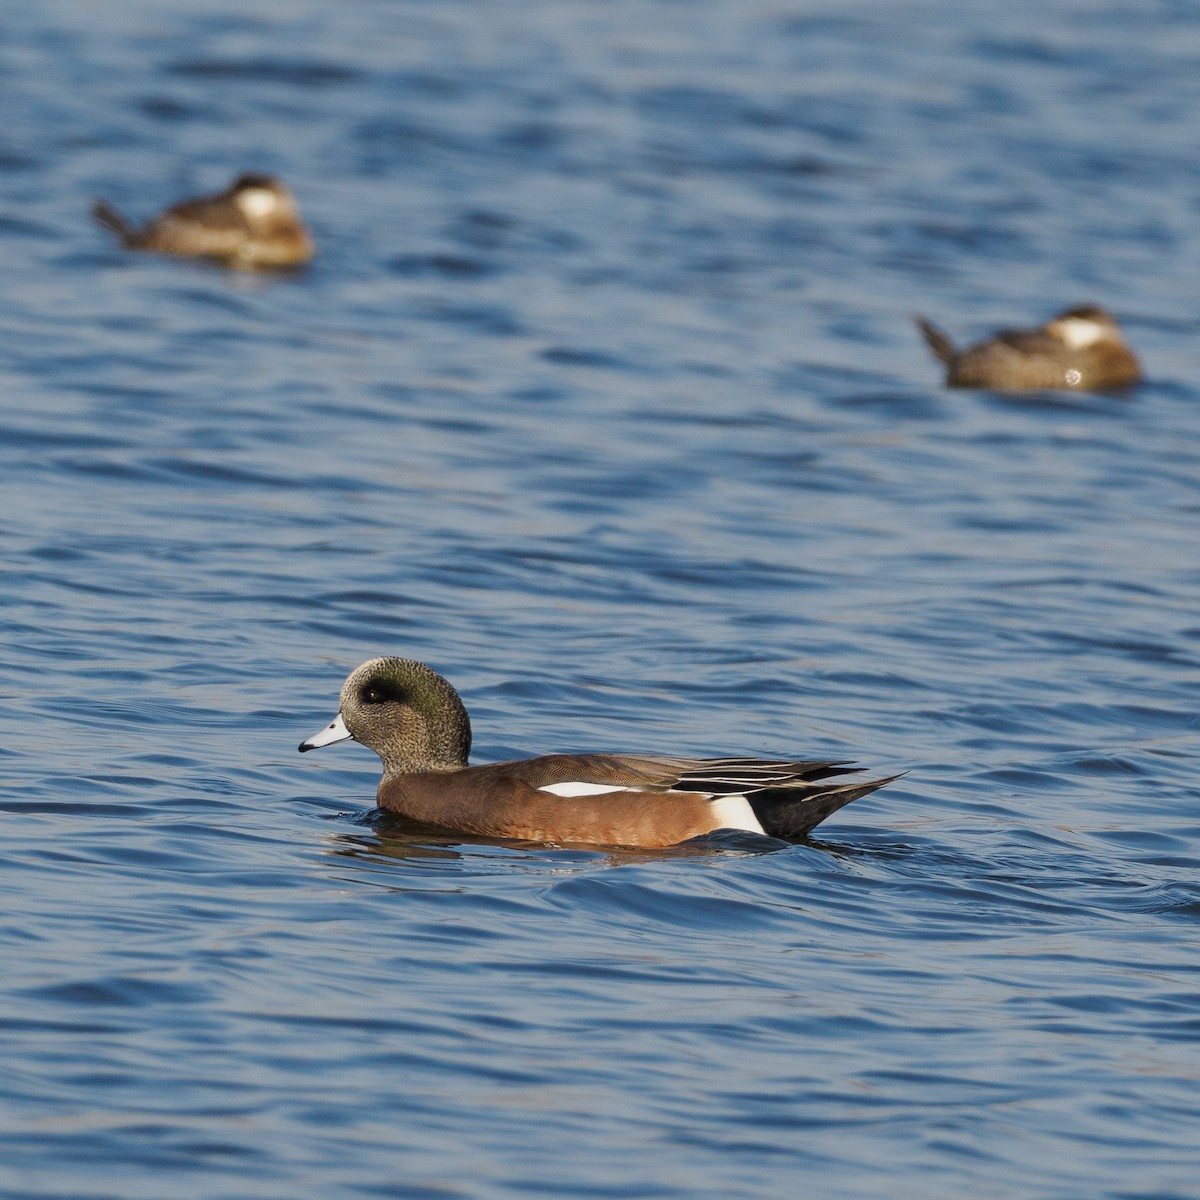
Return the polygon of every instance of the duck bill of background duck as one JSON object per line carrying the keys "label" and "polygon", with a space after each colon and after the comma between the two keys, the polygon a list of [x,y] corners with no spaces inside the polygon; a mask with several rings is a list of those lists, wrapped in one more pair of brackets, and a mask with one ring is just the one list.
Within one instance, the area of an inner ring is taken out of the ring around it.
{"label": "duck bill of background duck", "polygon": [[345,724],[341,713],[326,727],[301,743],[298,748],[300,752],[304,752],[347,740],[352,737]]}

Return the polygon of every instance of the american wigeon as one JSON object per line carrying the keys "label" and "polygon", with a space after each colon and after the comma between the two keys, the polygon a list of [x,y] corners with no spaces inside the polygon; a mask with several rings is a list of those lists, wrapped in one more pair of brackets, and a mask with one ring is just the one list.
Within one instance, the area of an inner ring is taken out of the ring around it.
{"label": "american wigeon", "polygon": [[92,211],[96,219],[117,236],[127,248],[188,257],[212,258],[236,269],[295,267],[307,263],[314,255],[314,244],[300,217],[292,192],[277,178],[259,174],[243,174],[224,192],[179,202],[138,230],[103,200],[95,201]]}
{"label": "american wigeon", "polygon": [[376,793],[379,807],[427,825],[485,837],[561,843],[661,848],[721,829],[743,830],[791,839],[803,837],[834,811],[896,778],[851,783],[827,781],[855,771],[840,761],[779,761],[743,758],[694,759],[631,754],[564,754],[468,767],[471,739],[470,719],[457,692],[446,680],[421,662],[384,656],[366,662],[349,676],[341,691],[338,716],[329,726],[300,744],[301,752],[353,738],[378,753],[385,772]]}
{"label": "american wigeon", "polygon": [[955,387],[972,387],[1014,391],[1048,389],[1066,389],[1092,391],[1124,388],[1141,379],[1140,364],[1124,339],[1116,319],[1103,308],[1088,305],[1065,310],[1037,329],[1000,331],[991,338],[960,351],[943,331],[919,315],[914,319],[932,353],[947,366],[946,384]]}

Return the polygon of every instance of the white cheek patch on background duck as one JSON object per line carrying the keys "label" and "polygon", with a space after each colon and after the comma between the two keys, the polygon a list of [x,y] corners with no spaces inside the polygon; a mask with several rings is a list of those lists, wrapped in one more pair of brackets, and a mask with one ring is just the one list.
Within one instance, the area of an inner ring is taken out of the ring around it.
{"label": "white cheek patch on background duck", "polygon": [[247,188],[237,193],[237,203],[246,215],[254,219],[262,219],[274,213],[279,207],[279,197],[271,190],[264,188]]}
{"label": "white cheek patch on background duck", "polygon": [[1081,317],[1069,317],[1056,322],[1055,327],[1063,342],[1073,349],[1082,349],[1095,344],[1110,335],[1105,325],[1097,321]]}

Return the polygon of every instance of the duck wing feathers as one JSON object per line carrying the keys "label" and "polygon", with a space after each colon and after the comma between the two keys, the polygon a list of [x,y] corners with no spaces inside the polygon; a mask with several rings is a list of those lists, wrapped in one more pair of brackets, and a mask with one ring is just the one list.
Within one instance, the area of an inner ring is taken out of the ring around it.
{"label": "duck wing feathers", "polygon": [[827,781],[862,771],[845,760],[773,760],[745,757],[694,759],[614,754],[552,755],[495,765],[536,789],[572,783],[651,793],[686,792],[715,797],[744,795],[766,833],[781,838],[801,838],[844,805],[879,788],[898,776],[851,783]]}

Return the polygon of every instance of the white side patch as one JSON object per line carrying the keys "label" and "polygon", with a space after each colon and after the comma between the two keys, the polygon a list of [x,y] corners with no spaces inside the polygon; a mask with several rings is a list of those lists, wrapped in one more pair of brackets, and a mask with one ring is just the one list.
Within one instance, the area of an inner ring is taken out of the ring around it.
{"label": "white side patch", "polygon": [[1092,345],[1108,336],[1110,331],[1105,325],[1090,319],[1079,317],[1068,317],[1055,322],[1055,329],[1066,344],[1073,349],[1082,349]]}
{"label": "white side patch", "polygon": [[[739,794],[718,797],[704,797],[711,800],[713,814],[720,828],[766,834],[747,799]],[[625,786],[571,781],[547,785],[537,790],[563,797],[595,796],[619,792],[640,790]],[[672,795],[669,791],[665,793],[646,792],[648,806],[653,804],[656,795]],[[705,795],[702,793],[688,793],[692,795]]]}
{"label": "white side patch", "polygon": [[730,795],[715,798],[712,803],[714,814],[720,823],[720,828],[740,830],[761,834],[766,833],[754,813],[751,806],[744,796]]}
{"label": "white side patch", "polygon": [[574,797],[606,794],[630,789],[620,785],[601,784],[570,781],[543,786],[537,790],[564,797]]}

